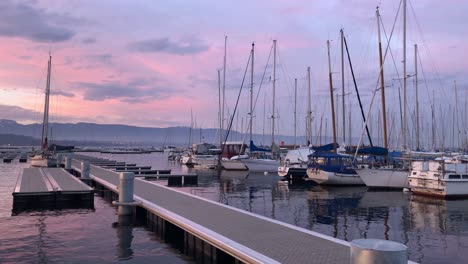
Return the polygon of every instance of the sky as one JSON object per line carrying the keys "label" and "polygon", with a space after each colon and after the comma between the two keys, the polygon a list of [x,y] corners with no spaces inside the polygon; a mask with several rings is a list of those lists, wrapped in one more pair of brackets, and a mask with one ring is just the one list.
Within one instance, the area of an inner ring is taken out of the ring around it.
{"label": "sky", "polygon": [[[304,136],[307,107],[307,67],[311,67],[312,132],[314,136],[331,134],[331,114],[326,40],[331,40],[330,57],[336,110],[339,136],[343,133],[342,119],[341,44],[339,30],[344,29],[355,76],[365,113],[369,113],[371,132],[378,140],[382,138],[380,89],[370,109],[373,92],[377,89],[379,71],[376,11],[378,5],[382,18],[382,44],[385,51],[390,37],[390,47],[384,63],[388,124],[392,144],[398,145],[401,140],[400,103],[402,64],[402,13],[399,1],[354,0],[264,1],[155,1],[27,0],[23,1],[1,0],[0,5],[0,118],[12,119],[22,123],[39,123],[42,117],[48,55],[52,54],[51,122],[89,122],[107,124],[124,124],[148,127],[191,126],[208,128],[218,126],[218,83],[222,83],[225,35],[227,36],[225,121],[230,119],[240,90],[239,106],[233,121],[233,129],[246,132],[249,109],[250,69],[242,82],[250,56],[251,44],[255,42],[254,71],[254,92],[256,99],[253,130],[257,133],[271,133],[271,115],[275,116],[275,133],[294,135],[294,105],[296,109],[296,134]],[[468,2],[460,0],[442,1],[408,0],[407,15],[407,109],[408,136],[414,144],[415,112],[414,44],[418,44],[419,51],[418,74],[421,136],[426,144],[430,145],[432,130],[432,110],[436,121],[436,134],[454,144],[461,142],[468,125],[466,110],[467,98],[468,55],[465,50],[468,36],[466,17]],[[363,123],[349,65],[346,57],[344,70],[346,127],[348,137],[351,122],[351,137],[359,137]],[[276,68],[271,54],[273,40],[277,40]],[[275,111],[273,111],[273,68],[276,69],[275,96]],[[294,78],[298,79],[296,105],[294,94]]]}

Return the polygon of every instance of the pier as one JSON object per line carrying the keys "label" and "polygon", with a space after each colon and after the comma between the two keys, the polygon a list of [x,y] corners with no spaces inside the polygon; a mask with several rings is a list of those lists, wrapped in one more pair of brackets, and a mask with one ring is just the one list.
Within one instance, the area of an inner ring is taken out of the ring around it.
{"label": "pier", "polygon": [[[135,204],[135,213],[140,218],[144,218],[147,224],[165,239],[180,245],[185,254],[196,258],[200,258],[209,263],[284,263],[350,263],[351,259],[350,250],[353,246],[348,242],[334,238],[228,206],[211,201],[171,188],[137,178],[133,179],[134,189],[133,201],[119,202],[121,204]],[[121,175],[117,172],[94,165],[90,165],[90,176],[96,189],[101,190],[109,190],[113,193],[111,198],[116,201],[119,196],[119,187]],[[82,160],[74,159],[71,166],[79,175]]]}
{"label": "pier", "polygon": [[[26,168],[18,179],[13,195],[14,199],[13,212],[34,206],[40,208],[55,209],[68,208],[72,205],[93,206],[94,192],[111,200],[114,205],[118,206],[119,224],[127,224],[134,218],[143,223],[156,233],[165,241],[177,247],[186,255],[204,263],[360,263],[364,260],[392,260],[377,263],[413,263],[407,260],[406,246],[394,242],[382,240],[371,241],[367,239],[348,242],[232,207],[208,200],[143,178],[167,179],[169,186],[174,185],[196,184],[196,174],[134,174],[136,169],[151,170],[144,166],[80,155],[58,156],[59,165],[65,168]],[[116,167],[132,168],[134,169],[116,171]],[[398,252],[388,245],[393,243]]]}

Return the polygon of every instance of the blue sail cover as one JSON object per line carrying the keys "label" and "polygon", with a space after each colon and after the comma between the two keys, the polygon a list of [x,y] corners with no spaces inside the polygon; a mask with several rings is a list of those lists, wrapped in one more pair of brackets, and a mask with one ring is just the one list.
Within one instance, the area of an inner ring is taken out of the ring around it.
{"label": "blue sail cover", "polygon": [[[323,152],[332,151],[334,148],[334,143],[329,143],[331,144],[328,144],[320,146],[313,146],[312,149],[317,152]],[[335,148],[338,148],[338,144],[335,143]]]}
{"label": "blue sail cover", "polygon": [[[365,147],[361,148],[358,150],[358,154],[365,155],[376,155],[383,156],[388,154],[388,149],[383,147],[379,147],[373,146],[375,147]],[[355,153],[355,149],[353,152]]]}
{"label": "blue sail cover", "polygon": [[258,147],[254,144],[252,140],[250,142],[250,147],[249,145],[250,151],[251,152],[271,152],[271,149],[262,148]]}

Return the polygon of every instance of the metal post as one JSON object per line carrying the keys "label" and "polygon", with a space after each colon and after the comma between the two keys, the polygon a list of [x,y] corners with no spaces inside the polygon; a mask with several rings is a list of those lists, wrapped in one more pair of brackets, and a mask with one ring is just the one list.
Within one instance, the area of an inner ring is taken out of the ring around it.
{"label": "metal post", "polygon": [[84,179],[90,179],[90,165],[89,161],[82,161],[81,164],[81,178]]}
{"label": "metal post", "polygon": [[72,157],[68,155],[68,156],[65,157],[65,170],[71,170],[71,167]]}
{"label": "metal post", "polygon": [[[133,203],[134,181],[134,173],[132,172],[121,172],[119,176],[120,180],[119,189],[119,203]],[[118,215],[131,215],[133,211],[133,207],[120,204],[118,210]]]}
{"label": "metal post", "polygon": [[399,264],[408,263],[407,248],[404,244],[399,243],[392,241],[377,239],[356,239],[351,242],[350,249],[350,264],[365,264],[369,263],[392,264]]}
{"label": "metal post", "polygon": [[57,154],[57,167],[61,167],[62,161],[62,154],[58,153],[60,154]]}

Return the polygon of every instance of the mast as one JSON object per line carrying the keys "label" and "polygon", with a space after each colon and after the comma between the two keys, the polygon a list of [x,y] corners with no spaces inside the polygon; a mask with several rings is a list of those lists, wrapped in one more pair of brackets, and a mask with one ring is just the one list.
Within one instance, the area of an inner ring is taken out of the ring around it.
{"label": "mast", "polygon": [[386,114],[386,109],[385,92],[384,79],[383,62],[382,47],[381,40],[380,21],[381,21],[379,9],[377,6],[376,13],[377,20],[378,36],[379,55],[380,69],[380,75],[381,89],[382,107],[383,129],[384,143],[384,147],[388,149],[387,125]]}
{"label": "mast", "polygon": [[254,76],[254,43],[252,43],[251,58],[251,79],[250,98],[250,114],[249,112],[250,118],[250,125],[249,123],[250,131],[250,141],[251,143],[253,139],[252,136],[253,116],[253,94]]}
{"label": "mast", "polygon": [[[455,98],[455,105],[456,119],[457,135],[457,139],[458,147],[456,148],[460,148],[461,146],[460,134],[459,117],[458,99],[458,94],[456,80],[454,80]],[[455,123],[454,124],[455,126]]]}
{"label": "mast", "polygon": [[220,75],[221,77],[220,69],[217,70],[218,74],[218,98],[219,108],[218,112],[219,116],[219,129],[220,127],[219,135],[220,139],[219,140],[220,146],[222,146],[223,140],[223,117],[221,109],[222,109],[222,99],[221,84],[221,80]]}
{"label": "mast", "polygon": [[296,148],[297,128],[297,78],[295,78],[295,82],[294,97],[294,149]]}
{"label": "mast", "polygon": [[42,140],[42,151],[47,150],[48,146],[48,131],[49,111],[49,102],[50,92],[51,72],[51,55],[49,54],[48,68],[46,86],[45,94],[44,115],[43,119]]}
{"label": "mast", "polygon": [[275,88],[276,82],[276,40],[273,40],[274,51],[274,55],[273,74],[273,94],[272,101],[273,99],[272,108],[273,106],[272,113],[272,117],[271,115],[272,121],[272,146],[274,145],[275,139],[274,135],[275,125],[275,92],[276,86]]}
{"label": "mast", "polygon": [[418,55],[418,48],[417,44],[414,45],[415,51],[414,49],[415,55],[415,82],[416,102],[416,150],[420,151],[420,134],[419,107],[418,85],[418,69],[417,65],[418,63],[417,59]]}
{"label": "mast", "polygon": [[[221,120],[221,131],[225,130],[224,129],[224,120],[225,112],[224,114],[225,108],[225,96],[226,78],[226,72],[227,48],[227,36],[225,36],[224,54],[223,67],[223,80],[222,97],[222,101]],[[222,145],[222,142],[221,143]]]}
{"label": "mast", "polygon": [[308,93],[307,102],[308,102],[306,127],[307,135],[307,146],[309,146],[311,144],[312,140],[312,120],[311,101],[311,84],[310,67],[307,68],[308,88]]}
{"label": "mast", "polygon": [[403,101],[402,120],[402,149],[403,151],[407,149],[406,134],[406,0],[403,0],[403,62],[403,88],[402,86],[403,92]]}
{"label": "mast", "polygon": [[344,70],[344,33],[343,29],[340,30],[341,40],[341,70],[342,90],[342,126],[343,132],[342,130],[343,139],[343,143],[347,142],[346,141],[346,135],[345,110],[345,89]]}
{"label": "mast", "polygon": [[327,40],[328,57],[329,75],[330,96],[331,100],[331,108],[332,116],[333,136],[333,150],[336,154],[336,127],[335,120],[334,105],[333,90],[332,75],[331,68],[330,49],[330,40]]}

